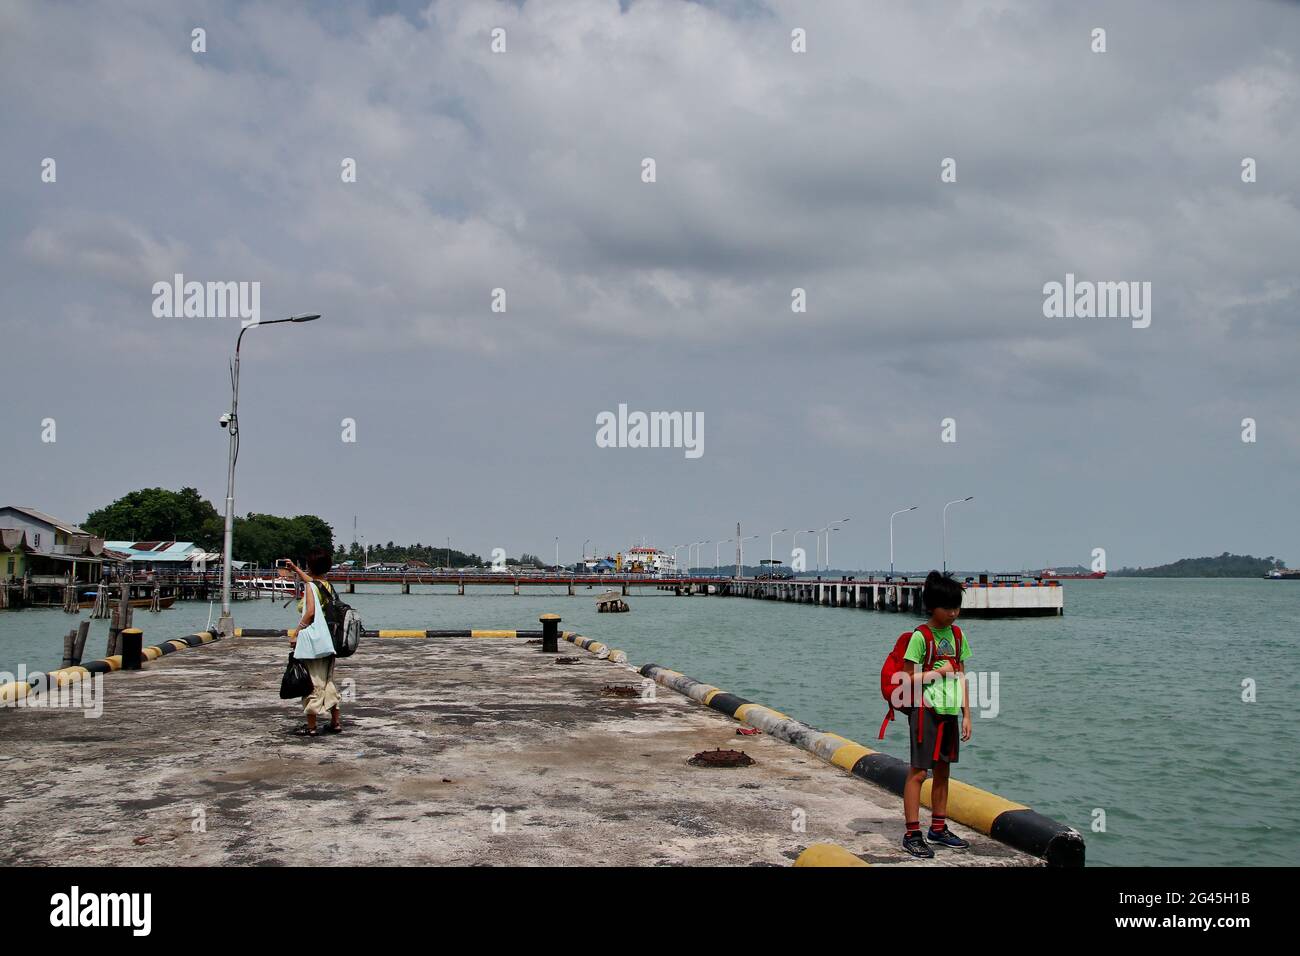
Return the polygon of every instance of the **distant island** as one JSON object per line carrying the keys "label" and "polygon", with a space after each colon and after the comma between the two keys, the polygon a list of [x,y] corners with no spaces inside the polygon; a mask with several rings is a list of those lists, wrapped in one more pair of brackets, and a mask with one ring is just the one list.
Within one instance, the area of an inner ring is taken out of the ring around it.
{"label": "distant island", "polygon": [[1198,577],[1250,578],[1263,576],[1272,570],[1286,567],[1286,561],[1272,557],[1260,558],[1248,555],[1236,555],[1226,552],[1216,557],[1185,558],[1172,563],[1149,568],[1124,568],[1110,573],[1113,577],[1158,577],[1163,578]]}

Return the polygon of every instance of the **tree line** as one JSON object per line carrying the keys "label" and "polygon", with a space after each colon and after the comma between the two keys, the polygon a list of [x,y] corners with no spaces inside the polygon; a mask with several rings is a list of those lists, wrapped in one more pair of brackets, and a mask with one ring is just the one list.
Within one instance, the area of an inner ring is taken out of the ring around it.
{"label": "tree line", "polygon": [[[441,546],[423,544],[418,542],[413,545],[399,545],[391,541],[384,544],[371,545],[367,548],[354,541],[346,549],[341,542],[334,549],[334,562],[352,561],[358,568],[367,563],[402,564],[419,561],[432,567],[467,567],[482,568],[490,566],[491,562],[484,560],[478,553],[469,553]],[[506,557],[503,562],[510,567],[548,566],[538,556],[523,552],[519,558]]]}
{"label": "tree line", "polygon": [[[224,517],[191,486],[176,492],[161,488],[148,488],[134,491],[89,514],[82,525],[88,532],[106,540],[142,541],[191,541],[208,551],[220,551],[224,543]],[[307,553],[315,549],[334,550],[333,528],[316,515],[281,516],[250,513],[233,519],[233,554],[235,560],[248,562],[260,567],[271,567],[277,559],[287,557],[301,562]]]}
{"label": "tree line", "polygon": [[1285,568],[1285,562],[1272,556],[1260,558],[1249,555],[1235,555],[1225,551],[1222,555],[1182,559],[1169,564],[1148,568],[1124,568],[1113,572],[1114,576],[1151,577],[1262,577],[1271,570]]}

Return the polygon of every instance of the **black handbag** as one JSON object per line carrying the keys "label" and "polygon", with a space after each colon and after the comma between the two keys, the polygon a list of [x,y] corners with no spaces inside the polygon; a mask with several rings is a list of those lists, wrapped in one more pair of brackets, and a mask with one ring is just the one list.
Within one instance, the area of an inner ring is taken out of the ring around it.
{"label": "black handbag", "polygon": [[289,699],[306,697],[312,693],[314,685],[310,674],[303,661],[295,658],[290,651],[287,667],[281,680],[280,693],[280,699]]}

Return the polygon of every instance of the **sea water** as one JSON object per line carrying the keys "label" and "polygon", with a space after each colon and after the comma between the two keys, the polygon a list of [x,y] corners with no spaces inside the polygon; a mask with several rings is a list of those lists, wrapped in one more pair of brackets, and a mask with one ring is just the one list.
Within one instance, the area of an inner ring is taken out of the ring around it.
{"label": "sea water", "polygon": [[[963,744],[954,777],[1025,804],[1084,833],[1089,865],[1300,865],[1292,799],[1300,783],[1300,739],[1295,718],[1300,691],[1300,639],[1293,624],[1300,599],[1300,581],[1114,578],[1066,583],[1064,617],[961,620],[973,651],[968,669],[996,677],[996,716],[973,715],[973,738]],[[470,587],[464,597],[443,586],[401,595],[398,586],[365,585],[346,599],[361,612],[367,628],[537,628],[540,613],[560,613],[563,625],[626,652],[632,664],[658,663],[879,750],[907,759],[906,723],[892,724],[882,742],[875,738],[886,707],[879,693],[879,667],[896,637],[919,621],[908,614],[632,590],[630,614],[597,614],[593,598],[602,589],[527,588],[517,597],[506,587]],[[80,618],[52,609],[0,613],[0,672],[58,667],[64,635]],[[184,602],[165,612],[134,611],[147,645],[205,628],[220,610],[204,603]],[[293,606],[266,599],[234,604],[238,626],[287,628],[297,622]],[[85,658],[102,656],[109,622],[94,621]],[[277,681],[284,659],[278,647],[267,655],[268,676]],[[406,652],[419,655],[422,642],[405,642]]]}

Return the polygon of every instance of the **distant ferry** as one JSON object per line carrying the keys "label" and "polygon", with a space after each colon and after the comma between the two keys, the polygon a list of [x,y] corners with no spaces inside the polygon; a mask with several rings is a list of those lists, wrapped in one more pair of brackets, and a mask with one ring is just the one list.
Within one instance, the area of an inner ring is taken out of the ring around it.
{"label": "distant ferry", "polygon": [[1300,580],[1300,569],[1275,569],[1264,575],[1265,579],[1274,580]]}
{"label": "distant ferry", "polygon": [[1037,577],[1054,580],[1072,580],[1105,579],[1107,572],[1103,571],[1097,571],[1085,574],[1075,573],[1059,573],[1051,569],[1044,569]]}

